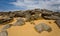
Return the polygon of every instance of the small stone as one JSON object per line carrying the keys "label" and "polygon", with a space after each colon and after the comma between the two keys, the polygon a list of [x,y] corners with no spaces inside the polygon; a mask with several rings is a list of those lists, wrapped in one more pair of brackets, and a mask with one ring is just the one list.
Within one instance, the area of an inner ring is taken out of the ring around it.
{"label": "small stone", "polygon": [[1,31],[0,34],[0,36],[8,36],[8,32],[6,31]]}
{"label": "small stone", "polygon": [[35,25],[34,21],[29,22],[34,25]]}

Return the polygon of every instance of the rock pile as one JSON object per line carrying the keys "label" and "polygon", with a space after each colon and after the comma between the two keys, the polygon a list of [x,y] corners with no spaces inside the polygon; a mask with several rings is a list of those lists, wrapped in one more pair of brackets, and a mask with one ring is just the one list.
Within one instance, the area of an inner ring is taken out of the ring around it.
{"label": "rock pile", "polygon": [[[49,10],[43,9],[36,9],[32,10],[28,10],[22,11],[18,11],[10,12],[12,11],[6,12],[0,12],[0,16],[7,16],[11,18],[18,17],[26,18],[26,21],[29,21],[39,19],[41,17],[48,20],[55,20],[60,19],[60,12],[54,12]],[[41,15],[40,16],[40,14],[41,14]]]}

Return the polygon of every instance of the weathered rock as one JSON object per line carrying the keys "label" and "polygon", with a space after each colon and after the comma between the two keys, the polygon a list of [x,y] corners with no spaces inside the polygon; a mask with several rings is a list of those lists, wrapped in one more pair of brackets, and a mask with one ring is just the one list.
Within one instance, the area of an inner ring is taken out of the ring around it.
{"label": "weathered rock", "polygon": [[25,23],[24,19],[20,18],[16,20],[18,21],[14,24],[12,25],[16,26],[20,26],[25,25]]}
{"label": "weathered rock", "polygon": [[7,24],[1,29],[4,30],[5,30],[11,27],[13,25],[11,24]]}
{"label": "weathered rock", "polygon": [[0,17],[0,22],[1,26],[3,23],[9,22],[14,19],[9,17],[3,18],[5,17],[1,18]]}
{"label": "weathered rock", "polygon": [[34,25],[35,25],[34,21],[29,22]]}
{"label": "weathered rock", "polygon": [[8,36],[8,32],[6,31],[1,31],[0,34],[0,36]]}
{"label": "weathered rock", "polygon": [[40,24],[44,27],[44,31],[46,31],[50,32],[52,30],[51,27],[43,23]]}
{"label": "weathered rock", "polygon": [[33,17],[35,20],[40,18],[39,14],[35,14]]}
{"label": "weathered rock", "polygon": [[60,20],[56,20],[55,22],[60,29]]}
{"label": "weathered rock", "polygon": [[44,19],[53,20],[60,20],[60,17],[55,15],[47,14],[42,14],[42,16]]}
{"label": "weathered rock", "polygon": [[40,33],[42,32],[44,28],[39,24],[34,27],[37,32]]}
{"label": "weathered rock", "polygon": [[31,21],[31,14],[27,14],[25,15],[26,21]]}
{"label": "weathered rock", "polygon": [[42,33],[40,32],[46,31],[50,32],[52,30],[51,27],[43,23],[37,25],[33,28],[35,28],[37,32]]}
{"label": "weathered rock", "polygon": [[15,17],[24,17],[26,15],[24,13],[26,12],[22,11],[20,12],[16,12]]}
{"label": "weathered rock", "polygon": [[8,16],[12,18],[16,15],[15,14],[14,12],[10,12]]}

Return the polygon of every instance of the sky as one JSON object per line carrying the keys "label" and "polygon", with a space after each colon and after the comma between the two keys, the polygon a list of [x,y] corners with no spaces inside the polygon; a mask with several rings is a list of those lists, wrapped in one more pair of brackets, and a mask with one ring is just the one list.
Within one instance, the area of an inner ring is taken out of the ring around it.
{"label": "sky", "polygon": [[35,9],[35,8],[44,9],[52,10],[56,11],[60,11],[60,0],[0,0],[0,11],[11,11],[22,10]]}

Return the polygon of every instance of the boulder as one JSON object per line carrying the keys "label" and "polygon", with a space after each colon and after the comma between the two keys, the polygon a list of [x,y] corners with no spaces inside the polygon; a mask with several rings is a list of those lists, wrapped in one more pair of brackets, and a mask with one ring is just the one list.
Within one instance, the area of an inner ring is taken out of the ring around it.
{"label": "boulder", "polygon": [[40,18],[39,14],[34,14],[33,16],[34,20],[36,20]]}
{"label": "boulder", "polygon": [[7,22],[11,22],[9,21],[13,20],[13,18],[5,17],[7,18],[1,18],[0,20],[0,24],[6,23]]}
{"label": "boulder", "polygon": [[12,26],[12,24],[7,24],[0,30],[6,30]]}
{"label": "boulder", "polygon": [[12,24],[15,26],[20,26],[25,25],[25,23],[24,19],[20,18],[18,19],[17,19],[16,23]]}
{"label": "boulder", "polygon": [[60,21],[60,17],[55,15],[47,14],[42,14],[42,16],[44,19],[53,20],[58,20],[59,19]]}
{"label": "boulder", "polygon": [[0,34],[0,36],[8,36],[8,32],[6,31],[1,31]]}
{"label": "boulder", "polygon": [[44,31],[46,31],[50,32],[52,30],[50,26],[49,26],[44,23],[41,23],[39,24],[34,27],[36,31],[40,33]]}
{"label": "boulder", "polygon": [[60,28],[60,20],[56,20],[55,22],[58,27]]}

